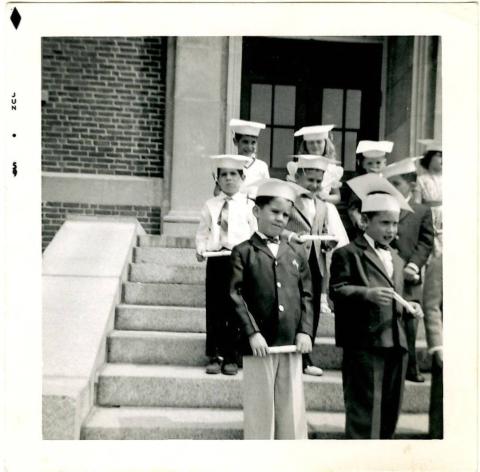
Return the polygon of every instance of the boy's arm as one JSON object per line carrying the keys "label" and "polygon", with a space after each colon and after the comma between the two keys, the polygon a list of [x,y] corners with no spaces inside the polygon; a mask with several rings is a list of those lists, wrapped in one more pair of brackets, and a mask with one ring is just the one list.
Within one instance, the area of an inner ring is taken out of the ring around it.
{"label": "boy's arm", "polygon": [[330,295],[335,304],[336,300],[348,297],[351,302],[363,302],[367,300],[368,287],[354,284],[359,282],[353,276],[352,271],[352,267],[355,261],[354,255],[347,252],[341,249],[333,252],[330,270]]}
{"label": "boy's arm", "polygon": [[234,247],[231,254],[232,272],[230,286],[230,297],[233,302],[235,314],[237,315],[237,319],[240,321],[242,330],[248,337],[260,331],[256,323],[254,318],[249,311],[246,303],[242,295],[243,285],[244,264],[240,252],[237,247]]}
{"label": "boy's arm", "polygon": [[207,243],[210,235],[211,219],[210,213],[208,209],[207,205],[204,205],[200,213],[200,219],[196,234],[195,240],[196,244],[196,250],[197,254],[201,254],[207,250]]}
{"label": "boy's arm", "polygon": [[417,244],[408,263],[412,263],[416,265],[418,269],[421,269],[425,264],[433,248],[434,242],[434,234],[432,214],[429,208],[423,215],[420,227],[418,240]]}
{"label": "boy's arm", "polygon": [[300,277],[301,303],[301,316],[299,324],[297,328],[297,333],[305,333],[314,338],[315,333],[313,333],[313,302],[311,274],[306,258],[301,255],[299,255],[301,262],[299,269]]}

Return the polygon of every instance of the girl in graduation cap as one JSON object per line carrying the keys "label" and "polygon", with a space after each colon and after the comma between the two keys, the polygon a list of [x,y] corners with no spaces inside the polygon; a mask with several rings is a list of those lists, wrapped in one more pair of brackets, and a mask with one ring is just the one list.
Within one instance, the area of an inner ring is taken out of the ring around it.
{"label": "girl in graduation cap", "polygon": [[331,138],[331,131],[335,125],[317,125],[313,126],[304,127],[294,133],[295,138],[301,136],[302,138],[297,154],[302,155],[317,155],[325,157],[331,161],[324,174],[321,188],[318,194],[321,199],[332,204],[337,205],[340,201],[340,195],[341,179],[343,175],[343,168],[337,164],[335,147]]}

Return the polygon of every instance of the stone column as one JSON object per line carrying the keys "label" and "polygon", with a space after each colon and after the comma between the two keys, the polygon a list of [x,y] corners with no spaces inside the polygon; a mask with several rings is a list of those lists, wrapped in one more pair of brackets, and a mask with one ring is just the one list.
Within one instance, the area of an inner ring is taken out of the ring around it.
{"label": "stone column", "polygon": [[228,37],[178,37],[176,42],[173,104],[172,145],[170,200],[170,210],[163,220],[163,229],[165,234],[184,236],[194,235],[198,221],[198,213],[203,204],[212,194],[214,186],[207,155],[225,153],[225,141],[228,62]]}

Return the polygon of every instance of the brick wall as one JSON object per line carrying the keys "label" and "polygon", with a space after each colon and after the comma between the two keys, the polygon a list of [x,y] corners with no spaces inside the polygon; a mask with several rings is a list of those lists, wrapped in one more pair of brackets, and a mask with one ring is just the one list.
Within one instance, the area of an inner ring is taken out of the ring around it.
{"label": "brick wall", "polygon": [[79,215],[99,215],[122,216],[131,216],[136,217],[148,234],[160,234],[160,208],[156,207],[120,205],[104,205],[76,203],[54,202],[42,202],[42,251],[45,249],[65,220],[67,216],[72,214]]}
{"label": "brick wall", "polygon": [[44,92],[42,103],[42,171],[127,175],[150,177],[163,177],[163,151],[165,100],[166,39],[157,37],[123,38],[60,38],[42,38],[42,88]]}

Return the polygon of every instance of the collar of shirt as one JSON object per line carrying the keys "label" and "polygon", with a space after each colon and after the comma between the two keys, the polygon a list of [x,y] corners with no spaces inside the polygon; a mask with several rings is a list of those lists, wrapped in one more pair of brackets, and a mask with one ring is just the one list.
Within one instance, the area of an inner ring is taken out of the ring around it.
{"label": "collar of shirt", "polygon": [[365,233],[364,232],[364,237],[367,241],[368,243],[375,251],[382,250],[382,249],[375,247],[375,241],[372,237]]}
{"label": "collar of shirt", "polygon": [[232,195],[227,195],[222,191],[218,194],[217,198],[218,198],[223,201],[223,200],[230,199],[238,201],[241,197],[242,199],[242,194],[244,197],[244,194],[239,193],[241,192],[236,192],[236,193]]}
{"label": "collar of shirt", "polygon": [[364,237],[375,252],[383,264],[386,271],[389,277],[393,277],[393,270],[394,272],[393,264],[392,255],[390,251],[378,248],[375,248],[375,241],[368,234],[364,233]]}

